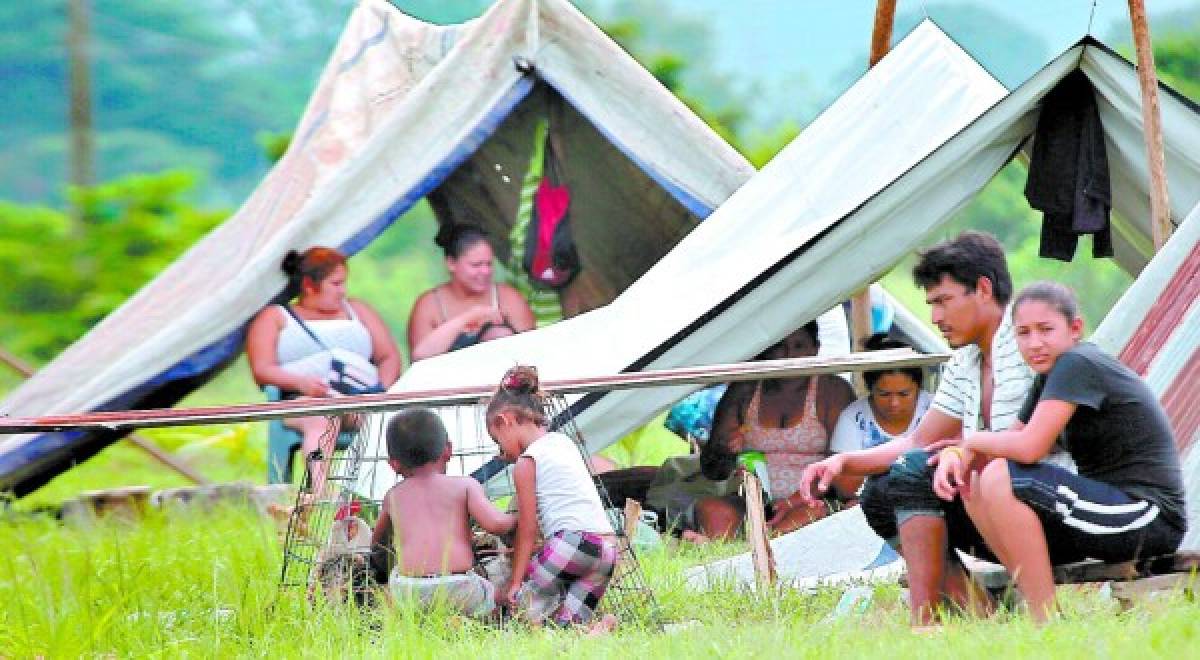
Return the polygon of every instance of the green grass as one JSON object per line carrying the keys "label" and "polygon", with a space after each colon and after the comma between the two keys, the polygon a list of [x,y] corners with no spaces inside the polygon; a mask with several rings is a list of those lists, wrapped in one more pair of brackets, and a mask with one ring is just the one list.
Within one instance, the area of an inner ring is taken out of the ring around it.
{"label": "green grass", "polygon": [[472,623],[454,623],[442,613],[399,610],[366,613],[308,605],[301,593],[276,589],[281,550],[272,524],[245,510],[223,509],[211,514],[165,516],[155,513],[140,524],[105,522],[90,526],[63,526],[49,520],[33,518],[0,521],[0,656],[25,657],[434,657],[507,658],[568,654],[581,657],[956,657],[1184,657],[1200,643],[1200,606],[1177,595],[1145,602],[1122,614],[1090,590],[1066,593],[1064,619],[1040,630],[1020,616],[1004,615],[989,621],[952,620],[943,633],[928,639],[909,633],[897,586],[878,586],[872,606],[862,616],[827,621],[839,593],[783,591],[765,598],[728,589],[699,594],[688,591],[681,578],[685,568],[740,548],[671,548],[645,557],[643,566],[666,619],[696,623],[673,633],[626,627],[610,639],[588,640],[570,632],[533,631],[519,626],[497,629]]}

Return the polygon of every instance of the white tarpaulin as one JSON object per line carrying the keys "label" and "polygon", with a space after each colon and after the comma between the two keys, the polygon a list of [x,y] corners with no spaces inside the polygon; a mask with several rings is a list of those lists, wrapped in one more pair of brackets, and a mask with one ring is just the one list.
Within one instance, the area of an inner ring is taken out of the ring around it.
{"label": "white tarpaulin", "polygon": [[[453,218],[476,216],[493,230],[512,222],[532,147],[536,116],[553,104],[573,177],[602,171],[603,175],[576,181],[581,192],[571,211],[588,285],[612,299],[751,175],[754,168],[566,0],[500,0],[482,17],[460,26],[438,27],[409,18],[383,0],[362,0],[353,12],[296,129],[290,149],[238,212],[6,399],[0,410],[18,416],[171,405],[241,350],[245,324],[283,289],[282,256],[289,250],[329,244],[354,254],[426,194],[451,202],[440,209]],[[0,489],[23,494],[113,441],[114,434],[54,434],[5,438],[0,445]]]}
{"label": "white tarpaulin", "polygon": [[[1061,54],[1017,89],[1006,91],[930,21],[919,26],[746,185],[609,306],[561,324],[419,363],[396,385],[396,391],[496,381],[506,368],[517,362],[537,365],[547,379],[743,360],[879,276],[938,229],[1015,155],[1035,130],[1039,101],[1067,74],[1079,68],[1093,81],[1103,124],[1114,191],[1114,240],[1119,264],[1138,274],[1153,254],[1146,202],[1149,187],[1144,164],[1136,71],[1128,62],[1089,37]],[[1174,225],[1200,200],[1200,110],[1164,87],[1161,99]],[[591,448],[602,447],[641,424],[683,394],[677,389],[615,391],[577,401],[574,414]]]}
{"label": "white tarpaulin", "polygon": [[[545,328],[415,363],[392,389],[398,391],[498,382],[504,371],[515,363],[534,364],[544,380],[595,376],[643,368],[734,362],[752,357],[796,327],[828,310],[887,270],[903,252],[887,250],[877,255],[805,261],[812,268],[801,276],[775,270],[834,223],[882,191],[1005,95],[1005,89],[930,21],[920,25],[770,163],[610,305]],[[683,396],[688,388],[665,388],[648,390],[615,391],[577,403],[577,419],[590,448],[605,447]],[[902,245],[913,245],[923,234],[903,237]],[[384,483],[388,480],[365,474],[364,483]]]}
{"label": "white tarpaulin", "polygon": [[[792,587],[800,580],[825,577],[851,572],[875,569],[899,560],[898,555],[868,527],[860,507],[855,507],[817,521],[793,533],[780,536],[770,541],[777,574],[781,584]],[[749,553],[742,554],[691,568],[686,573],[687,584],[691,589],[706,590],[720,584],[731,584],[743,587],[752,587],[756,582],[753,560]]]}
{"label": "white tarpaulin", "polygon": [[[1126,292],[1089,339],[1139,372],[1163,403],[1172,422],[1182,454],[1189,530],[1180,547],[1184,551],[1200,551],[1200,450],[1200,413],[1196,409],[1198,391],[1194,378],[1200,367],[1200,234],[1200,206],[1196,207]],[[858,506],[770,541],[779,579],[790,586],[812,586],[818,582],[846,584],[842,576],[851,575],[855,579],[894,579],[895,571],[880,569],[889,557],[882,540],[868,526]],[[700,591],[725,582],[749,589],[756,583],[751,554],[743,554],[692,568],[686,573],[689,586]]]}

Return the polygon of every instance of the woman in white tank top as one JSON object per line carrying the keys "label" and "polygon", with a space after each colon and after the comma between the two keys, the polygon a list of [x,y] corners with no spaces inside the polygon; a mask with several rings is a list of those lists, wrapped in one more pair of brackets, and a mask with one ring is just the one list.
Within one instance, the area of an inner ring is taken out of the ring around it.
{"label": "woman in white tank top", "polygon": [[[260,386],[274,385],[291,397],[326,397],[338,394],[330,387],[332,358],[340,359],[360,380],[369,379],[386,388],[395,382],[401,371],[401,355],[385,323],[369,305],[346,297],[347,264],[344,255],[332,248],[314,247],[301,254],[290,251],[282,266],[289,279],[289,289],[298,296],[289,309],[276,304],[264,308],[249,325],[246,352],[254,378]],[[324,458],[329,459],[338,432],[326,434],[328,423],[324,417],[286,418],[284,424],[301,432],[305,458],[319,449]],[[312,465],[313,491],[319,495],[327,466],[323,460]],[[319,446],[323,436],[327,438],[328,447]]]}

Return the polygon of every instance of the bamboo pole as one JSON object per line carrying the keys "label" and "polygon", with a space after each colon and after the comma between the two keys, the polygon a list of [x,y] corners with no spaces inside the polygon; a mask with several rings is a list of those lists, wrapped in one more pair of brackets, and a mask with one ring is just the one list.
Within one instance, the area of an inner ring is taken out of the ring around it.
{"label": "bamboo pole", "polygon": [[[276,402],[204,407],[114,411],[26,418],[0,418],[0,434],[58,431],[76,429],[113,430],[135,428],[221,424],[302,416],[330,416],[339,414],[385,412],[416,405],[432,406],[475,405],[495,391],[494,384],[478,384],[459,387],[317,399],[298,399]],[[541,388],[547,394],[567,395],[605,392],[610,390],[709,384],[809,376],[886,368],[926,367],[940,364],[951,357],[948,353],[921,354],[908,348],[828,357],[810,357],[645,371],[543,382]]]}
{"label": "bamboo pole", "polygon": [[[874,67],[889,51],[892,37],[897,0],[878,0],[874,19],[869,58],[869,68]],[[870,288],[866,287],[853,296],[851,302],[851,331],[852,349],[860,351],[864,349],[864,342],[872,335]],[[860,376],[856,376],[856,385],[861,389],[865,389]]]}
{"label": "bamboo pole", "polygon": [[624,511],[623,532],[631,548],[637,533],[638,524],[641,518],[642,510],[642,506],[639,501],[628,497],[625,502]]}
{"label": "bamboo pole", "polygon": [[1129,10],[1136,51],[1137,67],[1141,93],[1143,126],[1149,168],[1150,186],[1151,223],[1155,250],[1160,249],[1173,232],[1166,175],[1161,116],[1158,97],[1158,84],[1144,0],[1129,0]]}
{"label": "bamboo pole", "polygon": [[[124,438],[131,444],[146,453],[157,461],[177,472],[194,483],[201,485],[207,485],[213,483],[201,474],[185,464],[169,455],[147,438],[132,433]],[[30,377],[34,372],[32,366],[6,350],[0,347],[0,362],[9,367],[24,378]]]}
{"label": "bamboo pole", "polygon": [[34,370],[30,365],[15,355],[9,352],[5,348],[0,348],[0,362],[7,366],[24,378],[31,376]]}

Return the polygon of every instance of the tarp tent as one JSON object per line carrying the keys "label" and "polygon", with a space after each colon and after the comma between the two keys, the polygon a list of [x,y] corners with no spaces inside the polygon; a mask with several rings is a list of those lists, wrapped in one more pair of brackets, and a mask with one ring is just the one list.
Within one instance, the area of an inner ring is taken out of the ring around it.
{"label": "tarp tent", "polygon": [[[382,0],[362,0],[351,16],[296,129],[290,149],[240,210],[87,334],[5,399],[0,409],[15,416],[172,405],[240,351],[245,323],[284,288],[279,265],[286,250],[332,244],[353,255],[427,194],[441,220],[468,218],[506,236],[533,148],[535,120],[553,106],[552,127],[564,145],[568,181],[576,191],[571,217],[585,273],[577,280],[588,307],[600,305],[625,288],[752,174],[754,168],[566,0],[500,0],[478,19],[458,26],[434,26],[409,18]],[[114,441],[115,434],[61,434],[9,437],[0,442],[0,490],[24,494]]]}
{"label": "tarp tent", "polygon": [[1193,551],[1200,550],[1200,438],[1200,209],[1198,205],[1117,303],[1092,337],[1097,344],[1115,355],[1144,377],[1162,403],[1172,423],[1182,458],[1189,524],[1189,529],[1181,547]]}
{"label": "tarp tent", "polygon": [[[1183,468],[1190,528],[1180,547],[1192,551],[1200,549],[1200,452],[1193,450],[1200,435],[1200,387],[1195,386],[1200,372],[1200,247],[1200,209],[1198,205],[1146,267],[1092,335],[1090,339],[1140,373],[1161,400],[1175,428],[1179,448],[1184,457]],[[893,578],[902,565],[881,567],[897,556],[884,550],[885,543],[869,527],[857,506],[770,541],[779,578],[786,584],[803,585],[819,577],[836,583]],[[754,588],[756,580],[751,554],[745,553],[688,569],[686,573],[689,586],[701,590],[732,583]]]}
{"label": "tarp tent", "polygon": [[[1062,52],[1017,89],[1006,90],[934,24],[926,20],[912,32],[759,173],[609,306],[551,327],[418,363],[397,383],[396,390],[493,381],[513,362],[537,364],[548,378],[743,360],[882,274],[944,224],[1020,151],[1034,131],[1040,100],[1069,72],[1080,69],[1094,85],[1105,134],[1115,212],[1113,224],[1117,263],[1133,274],[1139,273],[1153,255],[1138,83],[1134,66],[1089,36]],[[1200,202],[1200,109],[1165,86],[1160,86],[1173,225],[1177,225]],[[575,402],[574,415],[592,446],[601,447],[641,424],[682,394],[681,389],[612,391]],[[1195,384],[1181,384],[1194,394]]]}
{"label": "tarp tent", "polygon": [[[778,277],[773,267],[816,234],[811,228],[847,213],[910,168],[1002,97],[1006,90],[933,24],[926,22],[898,44],[892,52],[802,132],[799,137],[632,286],[608,306],[546,328],[413,364],[392,390],[453,387],[468,382],[494,382],[515,361],[538,365],[544,379],[593,376],[643,368],[740,361],[755,355],[795,327],[818,316],[808,302],[817,294],[827,310],[896,260],[852,259],[820,262],[802,276]],[[575,402],[576,417],[592,449],[601,448],[644,422],[689,390],[685,387],[611,392]],[[362,472],[362,484],[382,485],[393,480],[374,474],[388,468],[380,464]],[[467,447],[488,442],[469,430],[456,444]],[[885,103],[894,108],[887,116],[876,111]]]}

